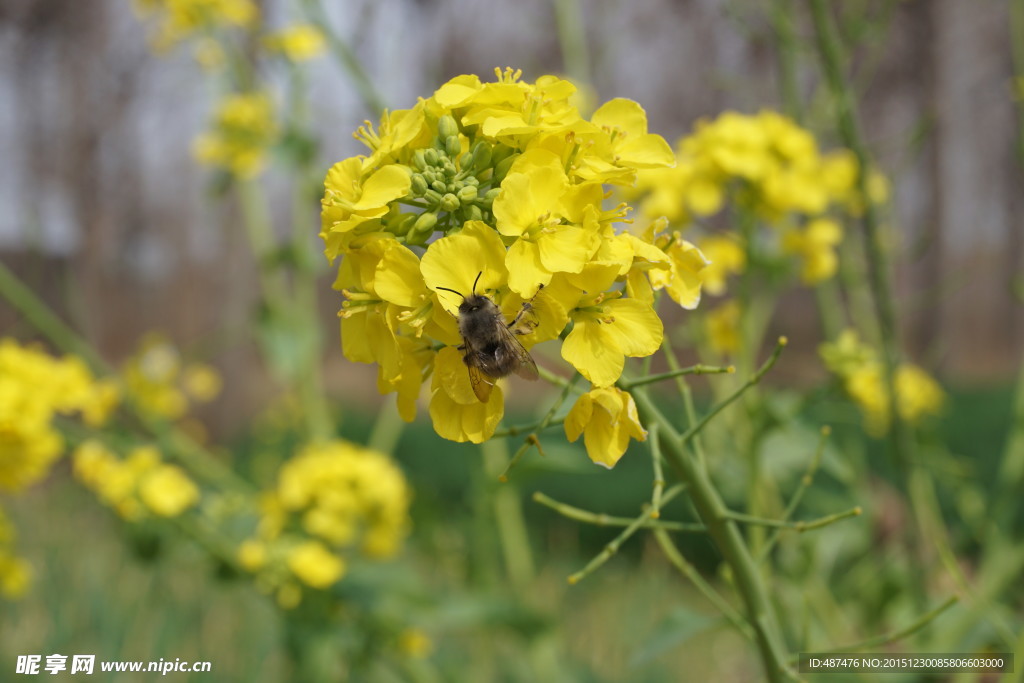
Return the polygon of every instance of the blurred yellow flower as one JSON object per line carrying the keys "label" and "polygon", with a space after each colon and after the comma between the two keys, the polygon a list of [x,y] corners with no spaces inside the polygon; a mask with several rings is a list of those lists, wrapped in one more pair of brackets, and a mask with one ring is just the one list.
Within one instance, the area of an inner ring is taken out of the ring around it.
{"label": "blurred yellow flower", "polygon": [[400,633],[398,639],[398,648],[401,653],[409,657],[416,659],[420,659],[428,657],[434,649],[434,644],[430,637],[422,630],[417,628],[407,628]]}
{"label": "blurred yellow flower", "polygon": [[183,384],[185,391],[197,401],[206,402],[213,400],[220,393],[222,386],[222,381],[218,372],[211,366],[199,364],[194,364],[185,367],[184,371]]}
{"label": "blurred yellow flower", "polygon": [[14,528],[4,511],[0,507],[0,597],[8,599],[15,599],[23,596],[30,586],[32,575],[31,567],[26,560],[16,556],[13,551],[15,536]]}
{"label": "blurred yellow flower", "polygon": [[746,254],[737,236],[730,234],[715,234],[703,238],[697,243],[707,262],[704,268],[700,270],[700,276],[703,286],[703,290],[715,297],[724,294],[726,290],[726,282],[729,276],[742,273],[746,265]]}
{"label": "blurred yellow flower", "polygon": [[305,584],[318,589],[324,589],[330,586],[341,578],[345,570],[345,564],[342,559],[330,551],[319,541],[310,540],[299,544],[292,548],[289,553],[287,564],[292,573]]}
{"label": "blurred yellow flower", "polygon": [[217,28],[230,27],[244,27],[252,25],[258,17],[258,7],[250,0],[135,0],[135,6],[144,18],[154,18],[158,23],[154,43],[157,50],[166,50],[181,41],[191,37]]}
{"label": "blurred yellow flower", "polygon": [[842,227],[833,219],[819,218],[810,221],[802,228],[789,228],[783,235],[783,250],[787,253],[797,255],[801,262],[801,280],[808,285],[814,285],[831,278],[838,270],[838,256],[835,249],[842,240]]}
{"label": "blurred yellow flower", "polygon": [[179,467],[164,464],[156,467],[143,478],[139,486],[138,493],[139,499],[149,510],[162,517],[175,517],[199,501],[199,490]]}
{"label": "blurred yellow flower", "polygon": [[742,340],[740,328],[741,316],[741,310],[738,302],[734,299],[721,305],[707,313],[704,319],[708,344],[714,351],[723,356],[732,356],[740,349]]}
{"label": "blurred yellow flower", "polygon": [[324,52],[326,45],[326,40],[321,30],[312,24],[295,24],[280,31],[267,36],[264,41],[269,50],[278,52],[293,62],[301,62],[315,58]]}
{"label": "blurred yellow flower", "polygon": [[0,339],[0,489],[17,490],[27,487],[45,477],[53,463],[63,452],[64,440],[53,424],[54,418],[79,413],[87,425],[94,427],[104,424],[117,404],[119,395],[115,386],[105,381],[96,381],[83,361],[76,357],[56,358],[34,347],[22,346],[12,339]]}
{"label": "blurred yellow flower", "polygon": [[193,145],[193,155],[201,163],[219,168],[241,178],[248,178],[258,175],[264,168],[268,148],[277,140],[278,126],[275,117],[273,102],[269,94],[264,92],[234,93],[224,98],[218,105],[211,130],[197,137]]}

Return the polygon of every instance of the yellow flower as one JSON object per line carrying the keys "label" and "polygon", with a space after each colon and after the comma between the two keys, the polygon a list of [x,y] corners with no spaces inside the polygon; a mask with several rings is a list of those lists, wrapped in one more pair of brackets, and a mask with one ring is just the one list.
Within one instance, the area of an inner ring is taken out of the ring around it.
{"label": "yellow flower", "polygon": [[634,400],[629,393],[614,387],[594,389],[580,396],[567,416],[564,425],[566,436],[571,441],[576,441],[582,433],[588,455],[593,462],[609,469],[615,465],[625,452],[631,438],[645,442],[647,435],[640,422]]}
{"label": "yellow flower", "polygon": [[740,326],[741,312],[738,302],[735,300],[731,300],[706,314],[705,323],[708,343],[713,350],[724,356],[734,355],[740,349],[741,341]]}
{"label": "yellow flower", "polygon": [[117,401],[117,393],[108,382],[96,382],[83,361],[75,357],[55,358],[36,348],[22,346],[12,339],[1,339],[0,344],[0,489],[20,490],[44,478],[64,448],[63,438],[53,425],[56,416],[80,413],[87,425],[98,426],[105,422]]}
{"label": "yellow flower", "polygon": [[8,599],[13,599],[21,597],[27,592],[31,584],[32,574],[31,566],[26,560],[0,551],[0,595]]}
{"label": "yellow flower", "polygon": [[835,249],[842,239],[842,228],[835,220],[820,218],[811,221],[803,228],[792,228],[783,234],[783,247],[786,252],[797,255],[802,262],[801,277],[805,284],[813,285],[831,278],[838,270],[838,258]]}
{"label": "yellow flower", "polygon": [[[430,415],[438,434],[456,441],[482,442],[493,434],[504,413],[504,388],[493,391],[485,404],[474,395],[459,348],[462,342],[457,322],[462,296],[476,293],[491,298],[509,322],[528,308],[516,329],[525,348],[562,337],[572,318],[575,326],[562,345],[563,355],[597,383],[614,384],[627,356],[649,355],[661,344],[662,326],[653,309],[654,271],[665,271],[656,284],[689,308],[697,304],[703,258],[695,247],[664,237],[664,247],[622,231],[629,208],[624,203],[606,207],[604,183],[630,183],[637,172],[671,166],[674,154],[661,137],[648,133],[646,115],[636,102],[615,99],[597,110],[588,122],[572,103],[576,87],[560,78],[548,76],[524,83],[519,72],[507,68],[491,84],[469,74],[453,78],[409,110],[385,112],[377,129],[367,123],[355,135],[370,148],[370,157],[354,157],[335,164],[325,181],[321,233],[328,258],[341,257],[335,287],[343,292],[342,347],[347,359],[378,364],[378,389],[397,393],[401,417],[412,420],[422,385],[430,378]],[[316,514],[309,521],[319,528],[322,522]]]}
{"label": "yellow flower", "polygon": [[345,571],[345,564],[342,559],[330,551],[320,542],[311,540],[299,544],[290,550],[287,562],[288,567],[293,574],[305,584],[318,589],[325,589],[329,587],[341,578]]}
{"label": "yellow flower", "polygon": [[562,357],[571,364],[596,387],[606,387],[615,383],[621,375],[626,357],[642,357],[651,355],[660,347],[663,337],[663,324],[650,305],[634,299],[607,298],[603,293],[585,300],[571,314],[575,325],[562,344]]}
{"label": "yellow flower", "polygon": [[322,31],[314,25],[308,24],[296,24],[266,37],[264,42],[270,50],[280,53],[293,62],[300,62],[309,60],[318,56],[324,52],[326,42]]}
{"label": "yellow flower", "polygon": [[237,557],[240,565],[246,570],[250,572],[255,572],[263,568],[267,563],[267,549],[266,544],[255,539],[248,539],[239,546]]}
{"label": "yellow flower", "polygon": [[420,659],[428,657],[433,650],[434,646],[432,641],[428,635],[420,629],[416,628],[409,628],[404,630],[399,634],[398,643],[398,648],[401,653],[409,657],[416,659]]}
{"label": "yellow flower", "polygon": [[162,517],[176,517],[199,501],[199,490],[180,468],[172,465],[159,465],[142,479],[138,491],[139,498],[148,509]]}
{"label": "yellow flower", "polygon": [[154,38],[156,50],[165,50],[177,43],[194,35],[220,28],[233,27],[245,27],[253,24],[258,17],[258,10],[251,0],[136,0],[135,5],[144,17],[155,16],[160,23]]}
{"label": "yellow flower", "polygon": [[213,400],[220,393],[222,386],[222,380],[216,369],[209,365],[197,364],[191,364],[184,369],[183,383],[185,391],[197,401],[206,402]]}
{"label": "yellow flower", "polygon": [[718,296],[724,294],[726,290],[726,281],[729,276],[742,273],[746,266],[746,254],[737,237],[729,234],[707,236],[699,241],[699,249],[705,255],[706,264],[704,268],[699,271],[704,291],[714,296]]}
{"label": "yellow flower", "polygon": [[262,91],[229,95],[218,105],[211,131],[198,137],[193,144],[193,154],[200,163],[220,168],[240,178],[249,178],[257,175],[264,169],[267,150],[277,137],[278,129],[271,97]]}

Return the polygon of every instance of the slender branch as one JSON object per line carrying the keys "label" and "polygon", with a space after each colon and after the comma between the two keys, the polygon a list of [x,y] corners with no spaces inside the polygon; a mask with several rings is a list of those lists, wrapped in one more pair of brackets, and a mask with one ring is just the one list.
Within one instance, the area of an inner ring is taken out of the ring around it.
{"label": "slender branch", "polygon": [[684,445],[697,434],[719,413],[743,395],[746,391],[760,382],[763,377],[775,364],[788,342],[787,337],[780,337],[773,352],[760,368],[741,386],[729,396],[717,405],[697,423],[688,428],[680,437],[681,444]]}
{"label": "slender branch", "polygon": [[589,58],[583,19],[584,15],[581,9],[580,0],[554,0],[555,17],[564,66],[568,74],[579,83],[587,84],[591,83],[589,64]]}
{"label": "slender branch", "polygon": [[[802,477],[798,486],[783,513],[781,521],[789,520],[799,505],[807,488],[812,484],[815,475],[822,459],[828,437],[831,433],[831,427],[823,426],[821,430],[818,445],[805,473]],[[763,561],[769,554],[781,535],[781,529],[775,531],[766,541],[758,557],[758,561]]]}
{"label": "slender branch", "polygon": [[[495,431],[491,438],[514,436],[526,433],[539,431],[540,427],[544,420],[540,420],[530,424],[514,426],[501,430]],[[547,428],[554,426],[558,426],[564,423],[565,417],[552,418],[544,427]]]}
{"label": "slender branch", "polygon": [[[687,428],[693,427],[697,421],[692,392],[684,377],[680,375],[675,378],[676,384],[683,401],[687,422]],[[676,371],[681,369],[680,365],[668,335],[663,337],[662,349],[671,370]],[[693,450],[702,468],[707,466],[703,448],[702,440],[694,436],[691,440]]]}
{"label": "slender branch", "polygon": [[652,460],[653,470],[653,482],[651,504],[651,517],[655,519],[659,518],[663,500],[663,494],[665,483],[662,462],[662,457],[658,435],[659,431],[659,424],[655,423],[650,426],[648,437],[648,442]]}
{"label": "slender branch", "polygon": [[[564,384],[562,391],[547,413],[538,424],[536,431],[542,431],[547,428],[581,376],[579,373],[574,373],[573,377]],[[531,447],[535,447],[544,456],[539,439],[536,433],[531,432],[510,460],[506,468],[499,477],[499,481],[508,482],[508,475],[511,470],[528,451]]]}
{"label": "slender branch", "polygon": [[[600,553],[596,556],[581,570],[568,577],[568,584],[575,584],[593,572],[615,555],[623,543],[648,522],[652,521],[649,506],[645,504],[642,513],[636,518],[616,537],[605,546]],[[667,502],[683,491],[685,487],[677,485],[665,493],[663,501]]]}
{"label": "slender branch", "polygon": [[886,645],[903,639],[919,631],[959,601],[959,596],[953,595],[938,606],[925,614],[917,620],[906,627],[892,633],[874,637],[849,645],[838,647],[834,647],[821,651],[836,652],[853,652]]}
{"label": "slender branch", "polygon": [[735,373],[735,366],[732,365],[723,367],[698,364],[698,365],[682,368],[674,369],[670,371],[620,382],[618,386],[627,391],[635,387],[643,386],[686,375],[723,374],[730,374]]}
{"label": "slender branch", "polygon": [[800,532],[818,529],[848,518],[862,515],[862,509],[858,506],[848,510],[807,521],[790,521],[764,518],[733,511],[726,511],[725,515],[727,519],[748,524],[779,529],[790,529]]}
{"label": "slender branch", "polygon": [[[635,522],[636,518],[613,516],[602,513],[597,513],[579,508],[556,500],[540,492],[534,492],[533,500],[553,510],[567,518],[596,526],[609,527],[627,527]],[[686,533],[704,533],[708,530],[702,524],[660,520],[653,517],[653,509],[647,512],[647,519],[640,524],[640,528],[647,528]],[[662,504],[667,503],[670,499],[667,492],[661,499]]]}
{"label": "slender branch", "polygon": [[739,612],[713,588],[685,558],[672,541],[666,529],[656,528],[653,532],[656,540],[670,563],[678,569],[729,621],[744,637],[751,641],[755,640],[754,631]]}

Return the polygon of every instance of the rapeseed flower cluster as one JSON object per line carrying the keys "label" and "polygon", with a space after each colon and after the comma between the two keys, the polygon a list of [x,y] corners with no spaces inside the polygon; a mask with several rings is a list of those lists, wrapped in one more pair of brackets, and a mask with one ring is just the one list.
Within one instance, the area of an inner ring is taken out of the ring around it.
{"label": "rapeseed flower cluster", "polygon": [[100,441],[91,439],[79,445],[72,454],[74,476],[95,494],[103,503],[112,508],[126,521],[139,521],[149,516],[168,518],[176,517],[195,505],[199,501],[200,492],[197,486],[180,467],[164,462],[159,451],[154,447],[146,445],[132,448],[123,459]]}
{"label": "rapeseed flower cluster", "polygon": [[258,6],[251,0],[135,0],[135,6],[144,19],[151,19],[157,24],[153,39],[156,50],[166,50],[187,39],[211,33],[220,29],[245,28],[254,25],[259,17]]}
{"label": "rapeseed flower cluster", "polygon": [[[457,316],[462,294],[485,294],[512,320],[530,302],[529,323],[517,331],[525,348],[561,338],[561,356],[590,382],[595,393],[576,413],[601,421],[631,409],[613,395],[627,357],[651,356],[662,344],[663,326],[653,307],[655,290],[663,290],[686,309],[697,306],[706,257],[662,220],[636,233],[622,228],[630,208],[625,203],[609,204],[607,186],[629,186],[646,170],[671,168],[675,158],[663,138],[648,132],[646,114],[637,102],[616,98],[599,107],[588,120],[574,106],[575,85],[550,75],[531,83],[522,80],[520,71],[497,71],[497,82],[483,82],[475,75],[457,76],[410,109],[385,113],[377,128],[368,122],[355,134],[368,148],[368,153],[336,163],[326,175],[321,234],[330,260],[341,259],[335,286],[345,297],[340,314],[343,353],[352,361],[377,364],[379,391],[397,393],[400,413],[407,422],[414,418],[422,385],[430,380],[430,414],[436,431],[447,439],[479,443],[491,437],[504,412],[502,388],[496,385],[485,403],[474,394],[461,353]],[[590,452],[595,461],[614,460],[610,454]],[[621,432],[643,439],[640,426]]]}
{"label": "rapeseed flower cluster", "polygon": [[[849,329],[842,332],[835,342],[822,344],[819,352],[827,367],[842,380],[845,391],[861,410],[868,432],[876,436],[884,435],[888,431],[890,416],[889,393],[885,385],[884,367],[875,350],[861,341],[854,330]],[[900,419],[910,424],[917,423],[925,417],[940,414],[945,401],[945,394],[939,384],[925,370],[913,364],[904,363],[895,368],[895,389]]]}
{"label": "rapeseed flower cluster", "polygon": [[300,584],[316,589],[326,589],[344,576],[347,561],[340,551],[357,552],[374,559],[390,557],[398,551],[409,529],[408,509],[412,493],[400,469],[382,453],[343,441],[331,441],[307,446],[280,468],[275,488],[265,494],[261,503],[262,512],[257,534],[243,543],[238,551],[241,566],[258,575],[258,584],[269,592],[273,591],[282,605],[292,608],[301,598]]}
{"label": "rapeseed flower cluster", "polygon": [[326,48],[326,40],[322,31],[313,24],[296,24],[267,35],[264,39],[264,45],[272,52],[280,54],[293,63],[297,63],[310,60],[322,54]]}
{"label": "rapeseed flower cluster", "polygon": [[[833,277],[839,264],[835,251],[842,238],[841,224],[828,216],[832,213],[859,214],[863,207],[857,186],[858,163],[853,153],[844,149],[823,153],[811,133],[780,113],[763,111],[753,116],[728,111],[713,120],[699,121],[693,133],[682,138],[677,145],[677,165],[672,168],[645,170],[638,174],[637,185],[631,194],[638,197],[642,214],[650,220],[665,215],[673,225],[685,226],[718,213],[728,206],[745,211],[775,229],[776,236],[755,236],[780,254],[797,258],[802,282],[811,286]],[[714,266],[704,272],[709,291],[716,294],[724,291],[723,276],[743,271],[745,246],[741,237],[725,232],[715,246],[727,249],[725,261],[708,255]],[[875,171],[869,174],[870,201],[883,202],[889,192],[885,177]]]}
{"label": "rapeseed flower cluster", "polygon": [[260,91],[229,94],[217,106],[211,130],[197,137],[193,145],[193,154],[199,162],[221,170],[239,178],[250,178],[257,175],[264,169],[269,148],[278,140],[279,126],[276,120],[273,101],[269,93]]}
{"label": "rapeseed flower cluster", "polygon": [[119,402],[119,390],[113,382],[96,379],[82,360],[73,356],[57,358],[34,346],[24,346],[11,339],[1,339],[0,344],[0,490],[20,490],[44,478],[53,463],[64,451],[64,440],[54,423],[57,418],[77,415],[87,426],[98,427],[106,421]]}
{"label": "rapeseed flower cluster", "polygon": [[191,402],[207,402],[215,398],[221,390],[222,382],[220,375],[214,368],[206,364],[185,362],[176,347],[160,335],[150,334],[144,338],[135,354],[124,363],[121,369],[121,376],[126,392],[133,400],[138,408],[148,414],[174,420],[179,419],[187,413]]}

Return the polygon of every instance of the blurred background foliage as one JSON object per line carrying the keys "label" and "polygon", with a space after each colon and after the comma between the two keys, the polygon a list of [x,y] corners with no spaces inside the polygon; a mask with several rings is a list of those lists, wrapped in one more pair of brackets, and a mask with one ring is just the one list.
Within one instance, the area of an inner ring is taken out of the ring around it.
{"label": "blurred background foliage", "polygon": [[[321,628],[326,617],[300,608],[289,615],[238,578],[240,570],[160,525],[126,525],[75,482],[66,458],[46,482],[3,500],[22,554],[35,570],[34,586],[21,601],[0,603],[0,660],[10,673],[16,654],[81,652],[107,659],[194,659],[214,662],[205,680],[310,680],[359,671],[352,680],[609,681],[750,680],[761,674],[754,651],[663,558],[653,537],[637,535],[604,567],[572,587],[565,581],[616,536],[616,530],[567,520],[532,500],[535,490],[587,510],[634,518],[652,480],[646,449],[636,443],[612,472],[593,467],[580,447],[553,436],[512,471],[512,486],[498,483],[506,446],[492,443],[490,452],[442,441],[424,420],[399,430],[397,418],[376,392],[374,368],[345,362],[335,339],[337,299],[323,295],[315,308],[324,339],[322,379],[332,402],[326,419],[342,437],[393,452],[412,489],[410,535],[398,558],[382,565],[355,563],[331,595],[341,607],[338,631]],[[793,491],[816,449],[821,424],[832,426],[819,473],[798,511],[802,520],[861,505],[867,514],[814,535],[783,535],[776,553],[774,596],[794,641],[822,648],[895,632],[954,593],[962,601],[895,648],[907,651],[1014,651],[1022,655],[1022,510],[990,508],[995,501],[1014,501],[1022,479],[1005,465],[1021,457],[1024,404],[1016,377],[1024,344],[1021,113],[1024,31],[1019,1],[858,0],[833,7],[867,143],[892,186],[886,215],[899,327],[907,355],[939,377],[948,396],[940,416],[915,436],[931,485],[904,478],[820,360],[821,321],[810,289],[784,287],[766,330],[792,341],[767,380],[763,476],[776,493]],[[211,122],[225,83],[201,74],[218,57],[202,41],[177,45],[123,1],[7,0],[0,9],[0,149],[10,162],[0,170],[0,258],[131,382],[131,365],[146,334],[157,329],[175,344],[193,369],[211,368],[217,398],[165,415],[198,440],[214,443],[221,462],[259,488],[272,487],[280,462],[304,444],[307,425],[284,388],[295,346],[312,342],[274,333],[284,323],[260,303],[262,267],[241,227],[246,199],[228,191],[229,179],[195,164],[191,143]],[[532,0],[509,7],[485,0],[392,0],[343,3],[264,1],[257,21],[273,29],[310,17],[332,29],[329,53],[304,64],[304,125],[274,150],[265,183],[270,243],[318,248],[314,218],[295,210],[293,196],[331,163],[362,151],[349,135],[377,104],[405,108],[453,76],[512,64],[531,77],[560,72],[589,87],[595,101],[627,96],[644,104],[651,129],[671,142],[726,110],[797,112],[825,150],[841,146],[805,2]],[[679,536],[681,552],[716,586],[727,585],[717,552],[705,536]],[[508,424],[531,423],[547,409],[544,389],[519,383],[510,394]],[[714,463],[724,498],[739,505],[749,497],[747,463],[733,456]],[[38,337],[17,309],[0,303],[3,336]],[[729,386],[712,376],[691,381],[702,412]],[[247,164],[208,144],[201,156],[246,175]],[[731,442],[730,420],[706,434],[708,449]],[[286,70],[259,72],[280,92],[294,86]],[[300,266],[303,251],[271,250],[261,256]],[[694,520],[678,498],[662,512],[665,519]],[[941,539],[907,547],[907,526]],[[920,595],[909,589],[921,565],[946,567],[921,578]],[[524,539],[517,556],[508,556],[508,534]],[[665,327],[678,331],[688,317],[670,316]],[[684,365],[701,359],[679,344]],[[315,290],[326,293],[331,277],[321,273]],[[683,412],[666,394],[664,411]]]}

